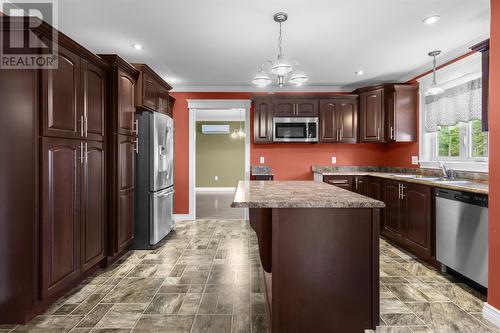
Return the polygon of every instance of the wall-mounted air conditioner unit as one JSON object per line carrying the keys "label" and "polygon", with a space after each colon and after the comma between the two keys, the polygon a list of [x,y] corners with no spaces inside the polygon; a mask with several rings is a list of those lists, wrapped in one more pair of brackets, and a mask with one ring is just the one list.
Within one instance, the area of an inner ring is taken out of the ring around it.
{"label": "wall-mounted air conditioner unit", "polygon": [[223,125],[202,124],[202,134],[229,134],[230,132],[230,125],[226,125],[222,124]]}

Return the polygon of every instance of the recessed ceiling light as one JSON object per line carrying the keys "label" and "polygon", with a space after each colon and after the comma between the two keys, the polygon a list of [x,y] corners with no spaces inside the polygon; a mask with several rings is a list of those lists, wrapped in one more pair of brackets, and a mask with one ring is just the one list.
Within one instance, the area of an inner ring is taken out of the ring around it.
{"label": "recessed ceiling light", "polygon": [[143,48],[141,44],[136,43],[132,45],[134,46],[133,47],[137,50],[142,50]]}
{"label": "recessed ceiling light", "polygon": [[363,70],[359,70],[354,73],[359,76],[364,75],[364,71]]}
{"label": "recessed ceiling light", "polygon": [[433,15],[424,19],[423,22],[426,25],[432,25],[438,23],[440,20],[440,16],[438,15]]}
{"label": "recessed ceiling light", "polygon": [[172,78],[168,79],[167,78],[167,82],[171,84],[175,84],[176,82],[176,80]]}

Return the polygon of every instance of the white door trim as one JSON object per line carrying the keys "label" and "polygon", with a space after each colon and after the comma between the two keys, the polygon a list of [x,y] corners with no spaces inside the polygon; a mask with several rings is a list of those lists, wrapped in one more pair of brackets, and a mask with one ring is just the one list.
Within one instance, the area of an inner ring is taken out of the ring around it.
{"label": "white door trim", "polygon": [[196,110],[205,109],[227,109],[236,108],[245,110],[245,180],[250,180],[250,114],[251,100],[231,99],[188,99],[189,125],[189,212],[187,215],[183,215],[183,219],[195,219],[196,215]]}

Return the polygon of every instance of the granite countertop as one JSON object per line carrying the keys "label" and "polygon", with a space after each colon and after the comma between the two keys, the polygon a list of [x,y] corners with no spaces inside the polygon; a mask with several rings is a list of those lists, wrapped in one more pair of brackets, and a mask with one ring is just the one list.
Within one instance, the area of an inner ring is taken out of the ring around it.
{"label": "granite countertop", "polygon": [[240,181],[239,183],[231,206],[238,208],[384,208],[385,206],[383,202],[366,197],[359,194],[320,182],[312,181]]}
{"label": "granite countertop", "polygon": [[438,182],[436,181],[423,178],[411,178],[407,176],[409,174],[371,171],[352,171],[346,170],[333,172],[321,169],[320,167],[313,167],[313,172],[323,175],[342,176],[370,176],[401,181],[431,186],[439,188],[482,194],[488,194],[488,183],[470,181],[464,184],[458,184]]}

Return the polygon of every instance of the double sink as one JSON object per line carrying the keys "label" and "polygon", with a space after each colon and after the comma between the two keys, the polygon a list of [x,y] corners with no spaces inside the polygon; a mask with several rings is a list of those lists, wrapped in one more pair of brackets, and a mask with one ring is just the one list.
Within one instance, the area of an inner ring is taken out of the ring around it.
{"label": "double sink", "polygon": [[412,179],[417,179],[435,182],[436,183],[441,184],[460,185],[464,185],[472,183],[471,181],[465,180],[461,180],[449,178],[436,177],[428,176],[417,175],[399,174],[391,174],[390,176],[399,178]]}

